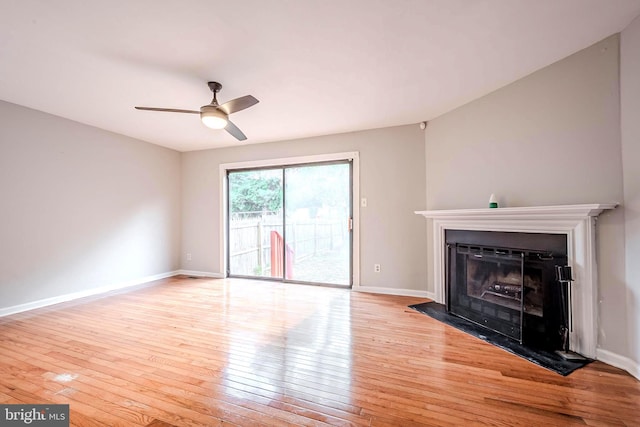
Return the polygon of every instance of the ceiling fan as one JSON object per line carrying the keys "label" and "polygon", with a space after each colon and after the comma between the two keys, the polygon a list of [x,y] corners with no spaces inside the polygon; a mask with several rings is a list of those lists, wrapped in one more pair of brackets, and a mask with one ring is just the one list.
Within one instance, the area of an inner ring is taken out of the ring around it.
{"label": "ceiling fan", "polygon": [[219,82],[208,82],[208,86],[213,93],[213,98],[210,104],[202,106],[199,111],[167,108],[145,107],[136,106],[135,109],[142,110],[180,113],[199,114],[204,125],[213,129],[224,129],[235,138],[240,141],[248,139],[243,132],[227,118],[231,114],[243,110],[256,104],[259,102],[254,96],[248,95],[234,99],[219,106],[217,99],[217,93],[221,90],[222,86]]}

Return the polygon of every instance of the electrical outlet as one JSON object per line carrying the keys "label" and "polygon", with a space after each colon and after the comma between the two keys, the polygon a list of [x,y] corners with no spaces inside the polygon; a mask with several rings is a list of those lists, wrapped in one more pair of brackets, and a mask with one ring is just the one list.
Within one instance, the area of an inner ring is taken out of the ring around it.
{"label": "electrical outlet", "polygon": [[186,259],[187,261],[191,261],[192,260],[192,256],[191,253],[187,253],[186,255]]}
{"label": "electrical outlet", "polygon": [[374,264],[374,272],[376,273],[380,273],[381,269],[381,265],[379,264]]}

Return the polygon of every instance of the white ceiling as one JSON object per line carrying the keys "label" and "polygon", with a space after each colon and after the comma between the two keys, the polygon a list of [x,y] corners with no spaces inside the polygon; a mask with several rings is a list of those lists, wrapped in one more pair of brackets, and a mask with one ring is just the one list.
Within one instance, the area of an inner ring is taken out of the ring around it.
{"label": "white ceiling", "polygon": [[[432,119],[622,30],[640,11],[640,0],[181,0],[119,0],[103,1],[71,0],[0,0],[0,99],[181,151],[290,139],[406,124]],[[258,105],[233,115],[231,120],[247,134],[249,140],[239,143],[225,132],[204,127],[196,115],[135,111],[133,105],[165,107],[197,110],[212,99],[206,81],[222,82],[221,102],[250,93],[261,101]]]}

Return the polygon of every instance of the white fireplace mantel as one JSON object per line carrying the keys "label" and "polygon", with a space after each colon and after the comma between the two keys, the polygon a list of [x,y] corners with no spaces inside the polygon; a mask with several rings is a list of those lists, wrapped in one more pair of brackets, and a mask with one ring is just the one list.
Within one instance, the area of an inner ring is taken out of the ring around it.
{"label": "white fireplace mantel", "polygon": [[574,279],[571,305],[573,313],[573,329],[570,336],[571,349],[588,357],[595,358],[597,341],[597,296],[598,292],[595,241],[595,225],[597,216],[605,210],[614,209],[617,203],[591,204],[502,208],[416,211],[415,213],[423,216],[432,221],[433,239],[433,273],[436,302],[444,303],[445,291],[445,261],[446,257],[445,230],[503,231],[516,232],[562,234],[567,235],[568,263],[572,266]]}

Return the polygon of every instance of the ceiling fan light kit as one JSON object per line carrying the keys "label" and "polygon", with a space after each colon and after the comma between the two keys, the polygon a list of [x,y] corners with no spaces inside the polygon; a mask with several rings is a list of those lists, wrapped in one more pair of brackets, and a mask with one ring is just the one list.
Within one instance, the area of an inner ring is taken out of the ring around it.
{"label": "ceiling fan light kit", "polygon": [[221,90],[222,86],[219,82],[208,82],[209,89],[213,92],[213,98],[210,104],[202,106],[199,111],[193,110],[186,110],[169,108],[143,107],[136,106],[134,109],[150,111],[168,112],[194,114],[200,114],[201,121],[206,126],[213,129],[224,129],[230,134],[238,140],[242,141],[247,139],[243,132],[227,118],[231,114],[243,110],[256,104],[259,102],[254,96],[248,95],[238,98],[232,100],[220,105],[217,100],[217,93]]}
{"label": "ceiling fan light kit", "polygon": [[206,105],[206,106],[201,107],[200,116],[203,123],[206,126],[213,129],[221,129],[225,128],[228,122],[228,116],[223,112],[217,109],[217,107]]}

